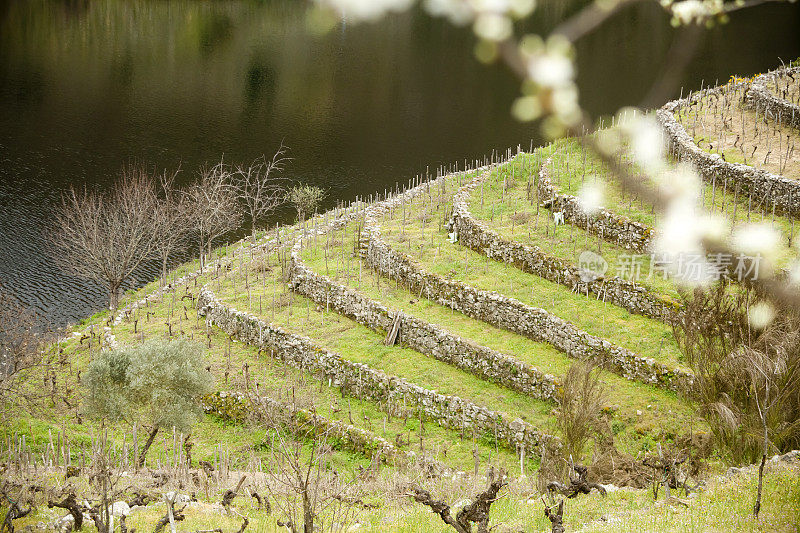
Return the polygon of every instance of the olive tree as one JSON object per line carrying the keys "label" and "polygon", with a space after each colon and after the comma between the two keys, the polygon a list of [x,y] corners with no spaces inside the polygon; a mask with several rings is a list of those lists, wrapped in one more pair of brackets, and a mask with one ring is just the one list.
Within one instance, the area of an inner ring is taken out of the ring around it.
{"label": "olive tree", "polygon": [[303,222],[307,217],[315,212],[326,195],[325,191],[320,187],[308,185],[298,185],[290,188],[287,195],[288,200],[293,204],[297,212],[298,217],[298,221]]}
{"label": "olive tree", "polygon": [[112,422],[118,421],[139,422],[149,425],[152,429],[137,461],[137,466],[141,466],[159,429],[174,427],[187,433],[202,413],[198,399],[212,390],[213,378],[206,368],[205,351],[203,345],[184,339],[167,340],[158,338],[146,341],[139,345],[128,345],[115,350],[105,350],[89,364],[82,378],[87,393],[83,407],[87,414],[97,419]]}

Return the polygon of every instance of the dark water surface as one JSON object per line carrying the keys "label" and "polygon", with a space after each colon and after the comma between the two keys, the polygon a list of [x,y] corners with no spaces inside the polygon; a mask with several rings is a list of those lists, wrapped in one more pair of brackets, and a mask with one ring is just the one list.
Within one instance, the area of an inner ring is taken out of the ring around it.
{"label": "dark water surface", "polygon": [[[134,160],[172,169],[180,164],[187,181],[206,160],[246,161],[275,150],[283,139],[294,159],[286,175],[331,189],[329,203],[384,189],[439,164],[476,158],[494,149],[540,142],[535,127],[514,122],[508,110],[519,83],[501,67],[485,67],[472,58],[473,36],[467,31],[414,12],[362,26],[343,25],[322,38],[306,33],[304,3],[299,0],[230,1],[86,0],[0,0],[0,284],[55,323],[74,321],[101,308],[106,298],[103,288],[59,272],[47,241],[53,205],[69,185],[107,186],[123,163]],[[578,44],[579,83],[584,104],[594,114],[605,114],[641,101],[660,72],[674,33],[666,16],[654,5],[640,4],[621,13]],[[766,70],[800,55],[800,5],[766,5],[736,14],[728,25],[709,31],[681,83],[686,87]],[[543,0],[530,29],[543,32],[580,6],[582,2]],[[156,266],[145,268],[133,283],[154,279]]]}

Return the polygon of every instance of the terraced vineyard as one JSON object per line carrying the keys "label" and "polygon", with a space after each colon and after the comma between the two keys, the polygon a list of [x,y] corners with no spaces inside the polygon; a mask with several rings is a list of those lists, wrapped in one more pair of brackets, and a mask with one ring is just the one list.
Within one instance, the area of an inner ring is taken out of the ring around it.
{"label": "terraced vineyard", "polygon": [[562,285],[521,271],[512,265],[489,260],[485,255],[451,242],[447,231],[426,230],[421,220],[446,213],[448,209],[444,204],[440,207],[421,200],[408,204],[410,215],[404,224],[401,218],[392,215],[381,225],[384,237],[389,246],[407,255],[424,269],[440,277],[513,298],[520,302],[545,311],[571,322],[581,330],[642,355],[673,366],[680,364],[680,354],[671,336],[671,327],[661,322],[643,318],[594,298],[575,293]]}
{"label": "terraced vineyard", "polygon": [[[370,268],[368,263],[352,250],[359,244],[359,220],[354,220],[333,233],[324,242],[342,243],[333,248],[327,247],[320,241],[315,247],[310,241],[300,254],[305,265],[318,275],[322,275],[362,296],[387,307],[389,316],[394,316],[397,312],[435,325],[448,333],[505,355],[543,373],[554,375],[557,383],[571,363],[571,359],[547,343],[536,341],[470,317],[411,291],[396,281],[381,275]],[[653,439],[662,437],[673,438],[690,422],[690,407],[674,393],[665,391],[653,386],[635,383],[610,373],[605,373],[603,378],[609,385],[610,396],[609,406],[613,412],[613,425],[618,438],[629,451],[645,450],[653,443]],[[494,386],[503,395],[512,394],[500,387]],[[406,224],[410,235],[414,229],[414,224]],[[526,403],[532,406],[538,403],[528,399]],[[382,330],[380,339],[389,331]],[[552,402],[546,413],[555,406]],[[403,334],[401,326],[400,337],[402,343]],[[536,396],[532,390],[528,395]]]}
{"label": "terraced vineyard", "polygon": [[[515,476],[514,497],[491,508],[502,519],[518,527],[549,528],[538,509],[532,514],[523,502],[536,491],[532,475],[564,444],[557,418],[565,374],[580,359],[596,364],[606,393],[602,418],[609,431],[583,451],[586,458],[610,458],[611,469],[597,474],[602,482],[616,481],[614,458],[634,458],[672,446],[698,450],[708,430],[694,413],[691,372],[671,332],[681,315],[680,291],[674,280],[662,273],[648,251],[658,222],[654,207],[620,190],[578,141],[563,140],[529,153],[516,153],[475,170],[441,176],[385,198],[327,212],[295,226],[260,235],[257,245],[242,242],[215,250],[215,261],[202,273],[195,261],[174,271],[164,288],[157,281],[128,296],[117,315],[100,312],[60,341],[45,371],[53,392],[44,410],[15,418],[4,431],[6,460],[23,449],[44,458],[54,456],[53,434],[70,438],[62,460],[75,463],[106,429],[82,418],[80,374],[99,350],[156,337],[189,337],[205,344],[217,392],[203,399],[208,414],[192,433],[193,457],[229,471],[258,472],[272,461],[276,432],[311,449],[308,423],[325,434],[332,451],[325,468],[352,477],[371,475],[365,483],[391,483],[394,476],[416,472],[449,493],[467,498],[491,464]],[[792,204],[777,205],[785,195],[759,196],[753,182],[706,178],[700,206],[742,223],[763,222],[779,228],[789,243],[796,238]],[[735,88],[721,97],[702,96],[675,114],[683,128],[706,132],[693,138],[704,152],[708,142],[727,158],[740,123],[715,123],[714,105],[734,105],[743,95]],[[361,524],[376,530],[432,531],[442,527],[435,515],[377,498],[376,509],[366,505]],[[761,168],[794,179],[796,153],[790,146],[797,133],[787,125],[768,124],[737,145],[752,163],[749,143],[789,142],[788,155],[766,158]],[[646,503],[640,494],[615,493],[602,505],[589,496],[567,513],[569,527],[584,526],[609,509],[644,510]],[[148,464],[152,469],[179,468],[184,435],[156,439]],[[585,250],[604,256],[610,267],[599,279],[583,279],[577,256]],[[604,208],[597,214],[585,213],[576,197],[589,184],[605,188]],[[132,434],[121,424],[108,439],[116,457],[129,456]],[[747,131],[757,112],[737,106],[734,114]],[[274,530],[275,520],[252,509],[262,530]],[[684,518],[693,524],[704,519],[688,509]],[[642,524],[655,525],[661,519],[643,513]],[[594,523],[591,530],[614,530],[614,525]],[[796,94],[778,83],[773,94]],[[226,487],[218,482],[212,489],[220,499]],[[405,486],[391,489],[404,496]]]}

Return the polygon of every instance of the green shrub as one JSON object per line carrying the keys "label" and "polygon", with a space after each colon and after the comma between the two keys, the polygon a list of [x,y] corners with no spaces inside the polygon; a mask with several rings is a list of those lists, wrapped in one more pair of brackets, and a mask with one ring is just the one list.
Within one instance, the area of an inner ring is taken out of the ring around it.
{"label": "green shrub", "polygon": [[326,194],[324,190],[319,187],[307,185],[298,185],[290,188],[287,195],[287,199],[293,204],[297,212],[298,220],[302,222],[309,216],[313,214],[319,206]]}
{"label": "green shrub", "polygon": [[82,380],[87,393],[83,408],[89,416],[110,421],[139,421],[155,427],[174,427],[185,432],[195,423],[202,413],[198,399],[212,390],[213,378],[205,368],[207,364],[203,346],[185,339],[151,339],[141,344],[125,346],[116,350],[103,352],[88,365]]}

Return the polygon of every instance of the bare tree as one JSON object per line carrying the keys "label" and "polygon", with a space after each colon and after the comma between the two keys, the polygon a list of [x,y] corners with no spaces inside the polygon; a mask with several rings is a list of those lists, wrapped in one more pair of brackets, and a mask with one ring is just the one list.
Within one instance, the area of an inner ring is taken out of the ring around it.
{"label": "bare tree", "polygon": [[0,487],[0,501],[5,500],[9,503],[9,508],[0,526],[0,533],[8,532],[9,533],[15,533],[15,527],[13,523],[14,520],[23,518],[30,514],[34,509],[33,505],[30,505],[27,509],[23,509],[20,505],[21,503],[18,498],[13,498],[9,495],[8,482],[4,482],[2,487]]}
{"label": "bare tree", "polygon": [[544,505],[544,509],[543,510],[545,517],[549,519],[551,523],[551,533],[564,533],[565,531],[563,524],[563,520],[564,498],[560,499],[558,504],[549,505],[542,496],[542,501]]}
{"label": "bare tree", "polygon": [[410,495],[418,502],[428,507],[441,518],[443,522],[449,525],[459,533],[473,533],[473,523],[477,525],[477,533],[489,533],[489,515],[491,506],[498,498],[499,491],[507,484],[504,473],[502,469],[496,477],[492,468],[489,478],[489,485],[485,491],[477,495],[473,501],[464,507],[453,517],[451,513],[451,507],[443,501],[433,499],[429,492],[418,487],[414,487]]}
{"label": "bare tree", "polygon": [[207,254],[210,256],[212,243],[221,236],[239,227],[242,216],[236,196],[236,191],[231,181],[232,172],[226,164],[221,162],[212,167],[202,170],[200,180],[191,186],[185,193],[190,211],[191,225],[198,234],[200,249],[201,270],[205,267]]}
{"label": "bare tree", "polygon": [[239,200],[244,204],[251,223],[251,229],[252,243],[256,243],[256,232],[259,222],[271,214],[286,201],[286,188],[278,174],[283,170],[284,166],[290,159],[285,156],[286,149],[282,144],[269,161],[264,157],[258,159],[246,167],[240,165],[232,175],[233,183]]}
{"label": "bare tree", "polygon": [[161,261],[161,271],[162,283],[166,282],[169,257],[183,245],[191,230],[191,221],[189,203],[186,196],[176,187],[175,181],[179,171],[170,174],[165,171],[159,177],[159,199],[153,214],[154,220],[158,227],[157,232],[159,237],[157,245],[157,251]]}
{"label": "bare tree", "polygon": [[280,527],[286,527],[294,533],[313,533],[317,531],[345,531],[354,519],[360,498],[353,496],[358,487],[354,482],[348,482],[335,475],[327,475],[326,466],[332,450],[327,441],[327,435],[316,427],[313,422],[309,422],[307,427],[300,430],[311,440],[311,446],[304,448],[303,440],[288,440],[276,425],[272,441],[273,467],[268,476],[270,481],[266,486],[277,507],[286,520],[277,522]]}
{"label": "bare tree", "polygon": [[578,464],[573,464],[570,469],[576,473],[578,477],[573,477],[570,472],[569,477],[570,484],[566,485],[558,481],[552,481],[546,484],[548,493],[557,492],[568,498],[574,498],[580,494],[589,494],[593,488],[605,497],[606,489],[600,484],[588,481],[587,478],[589,471],[588,467]]}
{"label": "bare tree", "polygon": [[159,237],[153,216],[156,209],[157,200],[152,180],[142,167],[125,167],[120,177],[112,189],[107,193],[85,190],[79,192],[72,188],[62,197],[62,201],[55,214],[55,229],[51,240],[63,253],[56,257],[65,269],[79,276],[105,284],[108,288],[109,306],[114,310],[118,305],[120,287],[143,262],[154,255],[158,245]]}
{"label": "bare tree", "polygon": [[[29,387],[26,372],[45,364],[45,351],[53,337],[36,314],[23,306],[14,298],[0,288],[0,409],[12,412],[23,405],[29,408],[35,404],[36,400],[49,395],[41,386]],[[53,350],[47,350],[47,354],[51,354]]]}
{"label": "bare tree", "polygon": [[601,411],[606,399],[605,392],[599,378],[599,371],[589,361],[581,360],[573,363],[565,374],[562,385],[559,389],[557,397],[559,408],[556,418],[564,446],[563,454],[567,457],[571,457],[573,461],[580,461],[585,447],[588,440],[602,431]]}

